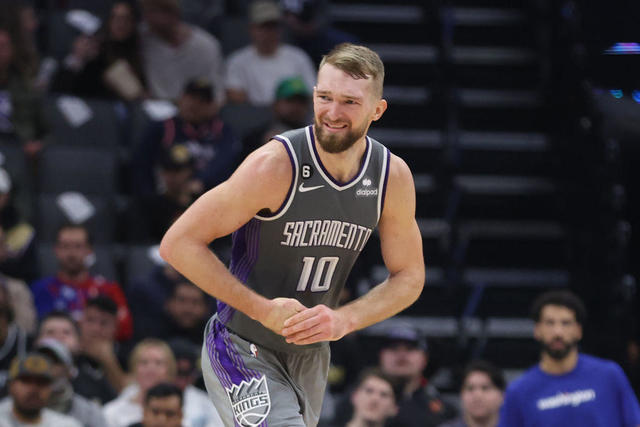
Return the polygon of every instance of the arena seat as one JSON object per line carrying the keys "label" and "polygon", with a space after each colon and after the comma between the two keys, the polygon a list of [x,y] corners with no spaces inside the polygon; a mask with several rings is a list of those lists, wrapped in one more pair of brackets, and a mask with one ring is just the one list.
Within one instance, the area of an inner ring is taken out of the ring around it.
{"label": "arena seat", "polygon": [[87,194],[99,194],[106,195],[113,194],[116,189],[116,153],[110,150],[95,148],[64,146],[52,146],[46,147],[42,154],[39,173],[40,174],[39,187],[40,191],[46,193],[59,193],[65,191],[77,191]]}

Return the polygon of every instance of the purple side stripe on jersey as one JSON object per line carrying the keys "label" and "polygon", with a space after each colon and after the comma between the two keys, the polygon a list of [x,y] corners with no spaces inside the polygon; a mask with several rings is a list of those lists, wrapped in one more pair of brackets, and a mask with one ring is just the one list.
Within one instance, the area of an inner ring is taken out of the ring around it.
{"label": "purple side stripe on jersey", "polygon": [[222,323],[226,324],[231,318],[231,317],[235,311],[232,307],[220,301],[217,301],[217,313],[219,318]]}
{"label": "purple side stripe on jersey", "polygon": [[[248,222],[235,232],[232,237],[232,253],[230,269],[231,273],[243,283],[246,283],[251,271],[257,262],[258,256],[260,229],[260,221],[254,218]],[[227,323],[236,310],[224,303],[218,301],[217,306],[218,317],[223,324]]]}
{"label": "purple side stripe on jersey", "polygon": [[242,227],[245,228],[244,239],[242,247],[244,254],[238,259],[238,263],[231,263],[230,271],[243,283],[246,283],[251,271],[257,262],[259,245],[260,229],[261,221],[254,218]]}
{"label": "purple side stripe on jersey", "polygon": [[[260,372],[247,368],[232,342],[227,329],[220,321],[214,319],[211,325],[211,328],[206,340],[207,352],[214,372],[225,389],[230,389],[234,384],[238,385],[243,381],[249,381],[253,378],[261,378],[262,374]],[[267,427],[266,420],[259,426]],[[237,422],[233,422],[238,426]]]}
{"label": "purple side stripe on jersey", "polygon": [[361,174],[370,150],[372,150],[372,144],[368,137],[366,137],[366,150],[361,160],[361,163],[357,173],[350,181],[344,183],[336,180],[327,170],[322,162],[317,150],[315,138],[314,133],[312,127],[314,125],[309,125],[310,130],[309,132],[311,140],[311,145],[313,149],[317,162],[326,176],[336,185],[342,187],[346,186],[350,184],[359,178]]}
{"label": "purple side stripe on jersey", "polygon": [[216,351],[216,346],[218,345],[216,337],[218,336],[214,330],[216,321],[214,321],[211,326],[211,329],[208,334],[206,339],[207,353],[209,357],[212,368],[214,372],[219,379],[222,385],[226,388],[231,387],[232,380],[223,367],[219,356],[222,352]]}
{"label": "purple side stripe on jersey", "polygon": [[389,176],[390,158],[390,150],[387,148],[386,152],[387,158],[386,166],[385,175],[382,192],[382,199],[381,204],[380,213],[381,215],[384,207],[385,198],[388,180]]}

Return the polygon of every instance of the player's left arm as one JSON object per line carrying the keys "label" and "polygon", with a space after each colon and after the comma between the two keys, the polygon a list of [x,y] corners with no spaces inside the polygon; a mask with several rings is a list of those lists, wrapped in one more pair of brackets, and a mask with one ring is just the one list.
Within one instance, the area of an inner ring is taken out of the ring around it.
{"label": "player's left arm", "polygon": [[421,235],[415,217],[416,198],[412,175],[406,163],[395,155],[391,155],[388,182],[385,203],[379,223],[379,230],[383,259],[390,274],[388,278],[365,294],[352,302],[335,310],[323,305],[318,305],[303,311],[293,316],[284,323],[283,334],[289,342],[301,345],[324,341],[336,340],[351,332],[364,328],[394,315],[406,308],[418,298],[424,286],[425,274]]}

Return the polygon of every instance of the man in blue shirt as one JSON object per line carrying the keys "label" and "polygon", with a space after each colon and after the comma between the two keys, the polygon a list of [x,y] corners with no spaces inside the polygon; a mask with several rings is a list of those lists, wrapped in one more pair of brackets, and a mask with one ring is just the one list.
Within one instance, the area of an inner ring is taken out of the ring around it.
{"label": "man in blue shirt", "polygon": [[614,362],[579,353],[578,344],[582,337],[582,328],[586,315],[584,304],[576,295],[566,291],[552,291],[539,296],[533,304],[532,315],[535,321],[534,337],[541,345],[541,361],[508,387],[500,416],[499,427],[567,427],[571,426],[590,427],[640,427],[640,406],[621,368]]}

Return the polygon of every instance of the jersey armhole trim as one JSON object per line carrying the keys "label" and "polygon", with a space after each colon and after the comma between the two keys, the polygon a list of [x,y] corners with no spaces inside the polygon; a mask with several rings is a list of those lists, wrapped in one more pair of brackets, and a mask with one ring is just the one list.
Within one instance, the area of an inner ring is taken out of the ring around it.
{"label": "jersey armhole trim", "polygon": [[378,220],[379,222],[384,206],[387,186],[389,174],[390,160],[390,152],[388,148],[384,147],[383,161],[382,170],[382,174],[379,182],[380,190],[379,188],[378,211]]}
{"label": "jersey armhole trim", "polygon": [[281,135],[277,135],[272,138],[282,143],[286,150],[292,166],[292,174],[293,174],[290,186],[285,200],[278,210],[271,215],[264,216],[256,214],[254,217],[264,221],[271,221],[279,218],[286,213],[292,202],[294,197],[298,179],[298,161],[293,149],[291,142],[288,138]]}

